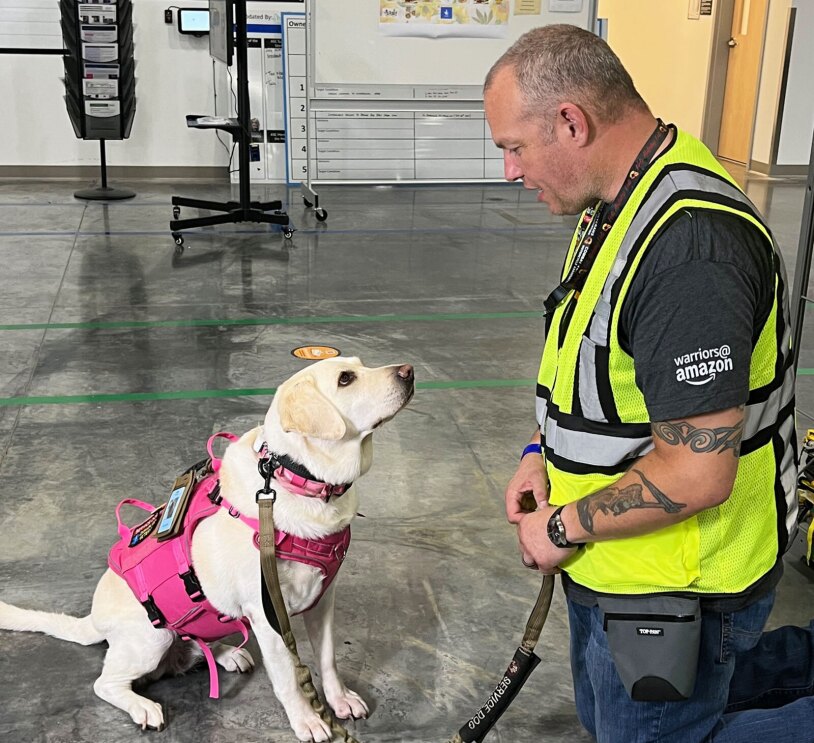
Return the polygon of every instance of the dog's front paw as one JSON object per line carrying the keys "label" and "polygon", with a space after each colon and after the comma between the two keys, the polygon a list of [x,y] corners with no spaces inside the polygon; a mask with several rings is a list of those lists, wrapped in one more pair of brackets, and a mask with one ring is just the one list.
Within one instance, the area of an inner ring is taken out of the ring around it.
{"label": "dog's front paw", "polygon": [[217,663],[226,670],[230,672],[237,672],[242,673],[250,671],[254,668],[254,662],[252,657],[249,652],[242,648],[237,648],[227,645],[220,645],[217,647],[213,647],[213,654]]}
{"label": "dog's front paw", "polygon": [[160,731],[164,729],[164,719],[161,705],[144,697],[134,695],[135,699],[128,705],[127,710],[134,722],[144,730],[148,728],[152,728]]}
{"label": "dog's front paw", "polygon": [[327,741],[331,741],[333,737],[330,726],[321,719],[310,707],[309,709],[296,719],[292,715],[290,718],[291,725],[298,739],[310,743],[323,743]]}
{"label": "dog's front paw", "polygon": [[344,686],[338,694],[326,695],[327,699],[337,718],[342,719],[361,719],[366,718],[369,714],[369,709],[367,705],[360,695]]}

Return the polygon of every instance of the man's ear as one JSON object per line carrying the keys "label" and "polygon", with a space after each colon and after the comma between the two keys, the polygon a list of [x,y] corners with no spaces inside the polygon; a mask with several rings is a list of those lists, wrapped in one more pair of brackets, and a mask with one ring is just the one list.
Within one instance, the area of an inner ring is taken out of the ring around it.
{"label": "man's ear", "polygon": [[581,147],[588,143],[590,138],[590,123],[588,117],[583,109],[576,104],[568,102],[564,102],[559,105],[557,112],[557,120],[560,131],[565,134],[565,138],[574,144]]}
{"label": "man's ear", "polygon": [[308,376],[289,385],[284,385],[278,392],[278,409],[281,426],[285,432],[294,432],[310,437],[331,440],[341,440],[346,432],[346,426],[343,418],[328,399],[318,389],[312,377]]}

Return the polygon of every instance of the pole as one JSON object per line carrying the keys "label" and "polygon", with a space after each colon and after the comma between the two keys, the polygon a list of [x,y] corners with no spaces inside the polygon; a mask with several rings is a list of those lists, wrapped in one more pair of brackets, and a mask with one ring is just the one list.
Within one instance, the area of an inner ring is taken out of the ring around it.
{"label": "pole", "polygon": [[794,357],[795,373],[798,365],[800,349],[807,302],[806,296],[814,246],[814,138],[812,143],[801,227],[795,270],[791,304],[792,310],[792,350]]}
{"label": "pole", "polygon": [[240,132],[238,163],[239,171],[239,199],[244,218],[247,218],[250,207],[250,110],[247,57],[247,19],[246,0],[235,0],[236,40],[236,52],[238,72],[238,109],[237,113]]}
{"label": "pole", "polygon": [[106,157],[106,153],[105,140],[100,138],[100,153],[101,175],[101,185],[102,189],[107,189]]}

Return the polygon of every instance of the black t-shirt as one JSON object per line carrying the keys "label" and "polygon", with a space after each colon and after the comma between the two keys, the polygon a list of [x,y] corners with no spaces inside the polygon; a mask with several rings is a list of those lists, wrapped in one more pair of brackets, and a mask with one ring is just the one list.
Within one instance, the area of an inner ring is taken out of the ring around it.
{"label": "black t-shirt", "polygon": [[[749,374],[752,351],[773,304],[774,280],[773,254],[762,233],[742,218],[718,211],[689,209],[679,212],[652,241],[632,281],[620,313],[619,339],[623,348],[634,357],[636,383],[642,391],[651,422],[679,419],[745,404],[749,394]],[[734,611],[756,600],[775,586],[782,572],[781,563],[742,595],[702,598],[704,607],[717,611]],[[568,596],[579,603],[595,604],[595,593],[566,579]]]}
{"label": "black t-shirt", "polygon": [[684,210],[656,237],[646,253],[625,298],[620,317],[619,338],[622,346],[635,359],[636,381],[642,391],[651,421],[671,420],[720,410],[746,403],[748,397],[750,360],[759,332],[772,308],[774,288],[773,255],[761,231],[738,216],[706,210]]}

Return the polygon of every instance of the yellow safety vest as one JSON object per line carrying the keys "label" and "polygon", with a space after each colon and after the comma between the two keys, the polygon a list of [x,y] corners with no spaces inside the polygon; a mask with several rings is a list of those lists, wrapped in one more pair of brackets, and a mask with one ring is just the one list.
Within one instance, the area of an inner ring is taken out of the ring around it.
{"label": "yellow safety vest", "polygon": [[[739,216],[763,232],[775,267],[773,307],[753,349],[741,452],[733,492],[726,502],[669,527],[643,536],[590,543],[562,565],[575,582],[600,592],[632,594],[681,590],[702,593],[740,593],[768,572],[790,542],[797,509],[796,486],[797,458],[794,419],[794,372],[783,264],[768,230],[749,200],[701,142],[679,131],[675,140],[643,175],[606,238],[579,295],[569,294],[550,318],[537,384],[537,415],[554,505],[569,503],[614,484],[639,457],[653,449],[650,421],[642,392],[636,385],[634,359],[619,346],[618,333],[621,309],[639,265],[657,232],[684,208],[715,210]],[[702,375],[730,362],[723,353],[716,357],[691,359],[685,373]],[[566,276],[577,246],[576,232],[562,274]]]}

